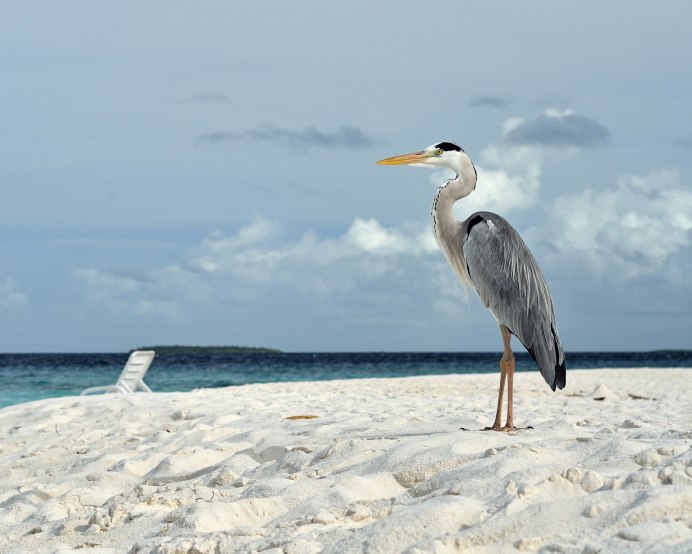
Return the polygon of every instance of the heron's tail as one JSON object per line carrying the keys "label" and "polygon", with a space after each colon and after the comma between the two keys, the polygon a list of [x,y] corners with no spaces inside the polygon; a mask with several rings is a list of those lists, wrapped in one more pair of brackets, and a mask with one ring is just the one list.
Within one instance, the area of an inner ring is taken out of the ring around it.
{"label": "heron's tail", "polygon": [[560,389],[564,388],[566,384],[566,367],[564,355],[563,354],[562,362],[558,365],[555,366],[555,380],[551,387],[554,392],[556,387]]}
{"label": "heron's tail", "polygon": [[551,385],[553,392],[557,386],[561,391],[566,385],[566,364],[565,355],[556,329],[551,324],[551,329],[554,341],[556,359],[556,363],[554,369],[554,381]]}
{"label": "heron's tail", "polygon": [[541,372],[544,378],[554,392],[556,388],[563,389],[566,384],[566,362],[565,357],[558,334],[555,328],[551,324],[551,334],[553,341],[552,348],[546,348],[548,344],[540,345],[533,345],[530,347],[524,345],[534,360]]}

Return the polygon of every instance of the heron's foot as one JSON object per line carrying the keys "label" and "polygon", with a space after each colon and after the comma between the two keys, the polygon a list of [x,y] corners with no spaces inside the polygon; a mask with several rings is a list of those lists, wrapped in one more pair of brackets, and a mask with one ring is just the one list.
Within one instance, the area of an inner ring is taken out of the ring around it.
{"label": "heron's foot", "polygon": [[495,425],[483,428],[482,431],[500,431],[504,429],[498,424],[495,424]]}
{"label": "heron's foot", "polygon": [[521,427],[516,427],[513,425],[508,425],[506,424],[505,426],[497,428],[487,428],[485,429],[493,430],[501,432],[510,432],[527,430],[531,430],[535,429],[531,426]]}
{"label": "heron's foot", "polygon": [[530,426],[525,428],[516,428],[513,424],[508,424],[501,426],[498,424],[488,427],[483,428],[482,431],[510,432],[519,430],[524,429],[533,429]]}

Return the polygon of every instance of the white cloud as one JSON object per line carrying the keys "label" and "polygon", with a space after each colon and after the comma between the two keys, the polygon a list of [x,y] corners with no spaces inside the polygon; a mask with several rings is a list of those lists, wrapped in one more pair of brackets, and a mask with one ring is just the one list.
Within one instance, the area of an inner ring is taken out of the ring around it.
{"label": "white cloud", "polygon": [[555,247],[562,257],[576,257],[586,263],[591,270],[609,279],[622,280],[659,274],[664,278],[671,277],[675,272],[669,265],[675,255],[689,250],[692,225],[692,193],[681,186],[678,172],[671,170],[663,170],[644,176],[622,176],[615,187],[600,189],[587,189],[579,193],[562,196],[556,200],[551,210],[550,222],[542,234],[551,238],[547,241]]}
{"label": "white cloud", "polygon": [[382,255],[405,254],[416,255],[424,251],[437,250],[432,233],[423,231],[415,235],[408,235],[399,230],[385,228],[375,219],[365,219],[356,218],[344,236],[344,240],[362,251],[370,253],[378,253]]}
{"label": "white cloud", "polygon": [[24,306],[27,303],[28,299],[27,295],[19,291],[14,280],[10,277],[5,277],[0,283],[0,307],[9,308],[16,308]]}
{"label": "white cloud", "polygon": [[540,181],[543,156],[538,148],[526,146],[514,147],[502,147],[490,145],[481,152],[480,166],[478,167],[479,179],[476,190],[467,200],[466,205],[472,211],[483,210],[496,211],[504,215],[512,210],[529,208],[536,203],[541,185]]}
{"label": "white cloud", "polygon": [[[403,305],[421,306],[420,313],[430,312],[442,307],[431,300],[442,289],[447,288],[443,295],[447,302],[457,303],[463,300],[463,294],[449,271],[428,227],[424,225],[386,227],[376,220],[356,218],[344,233],[336,237],[322,237],[313,229],[296,238],[289,238],[278,223],[257,217],[253,222],[231,235],[216,231],[207,236],[178,263],[152,271],[144,276],[119,275],[93,268],[78,270],[74,276],[84,284],[84,295],[89,302],[118,311],[127,311],[140,315],[161,315],[183,317],[201,307],[214,309],[223,306],[232,317],[234,309],[239,313],[251,306],[281,306],[286,311],[296,304],[302,304],[302,309],[348,311],[359,305],[373,308],[368,315],[383,314],[382,305],[388,306],[386,312],[402,312]],[[368,317],[367,308],[361,315]]]}
{"label": "white cloud", "polygon": [[[541,172],[543,161],[543,154],[538,147],[527,146],[495,145],[491,144],[481,151],[479,160],[475,163],[478,174],[477,186],[473,193],[459,203],[459,218],[463,219],[475,211],[494,211],[504,215],[513,210],[528,208],[535,205],[541,185]],[[434,171],[431,177],[431,182],[439,184],[455,175],[450,170]]]}

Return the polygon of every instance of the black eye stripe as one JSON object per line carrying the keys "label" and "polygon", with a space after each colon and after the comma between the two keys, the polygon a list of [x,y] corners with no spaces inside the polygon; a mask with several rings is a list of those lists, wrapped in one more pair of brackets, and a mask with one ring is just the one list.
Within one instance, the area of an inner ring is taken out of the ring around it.
{"label": "black eye stripe", "polygon": [[448,142],[440,142],[442,143],[438,143],[435,147],[444,151],[461,151],[462,149],[458,146],[455,144]]}

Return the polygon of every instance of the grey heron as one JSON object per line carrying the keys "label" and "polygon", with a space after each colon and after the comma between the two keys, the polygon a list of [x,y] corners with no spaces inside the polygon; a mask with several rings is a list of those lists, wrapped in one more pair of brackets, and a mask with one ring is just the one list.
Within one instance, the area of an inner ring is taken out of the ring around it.
{"label": "grey heron", "polygon": [[[513,430],[513,381],[515,361],[510,343],[512,335],[516,336],[532,356],[545,380],[553,391],[564,388],[566,381],[565,357],[557,329],[552,298],[546,281],[534,257],[516,230],[503,218],[495,213],[483,211],[474,213],[461,223],[453,216],[453,205],[459,200],[469,195],[476,187],[477,173],[472,161],[463,149],[450,142],[440,142],[421,151],[380,160],[378,164],[451,168],[457,176],[446,181],[435,192],[431,213],[433,232],[439,246],[462,285],[473,287],[499,324],[505,350],[499,363],[501,374],[495,422],[488,430],[507,431]],[[505,381],[507,381],[507,416],[505,427],[501,426]]]}

